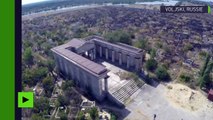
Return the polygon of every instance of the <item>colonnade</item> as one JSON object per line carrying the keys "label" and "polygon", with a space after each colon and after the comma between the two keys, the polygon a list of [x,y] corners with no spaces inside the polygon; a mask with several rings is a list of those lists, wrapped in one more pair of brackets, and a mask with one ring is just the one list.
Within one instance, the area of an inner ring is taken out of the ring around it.
{"label": "colonnade", "polygon": [[[139,71],[142,64],[142,58],[140,56],[134,55],[129,55],[128,53],[124,53],[111,49],[110,49],[106,47],[98,46],[96,49],[100,50],[98,51],[99,53],[99,57],[102,58],[104,57],[106,60],[111,60],[112,62],[118,62],[119,65],[125,65],[128,70],[131,67],[135,67],[136,71]],[[123,59],[124,55],[126,59],[126,60]],[[116,56],[117,54],[118,56],[118,57]],[[117,57],[117,61],[116,60]],[[134,62],[131,62],[132,61]]]}

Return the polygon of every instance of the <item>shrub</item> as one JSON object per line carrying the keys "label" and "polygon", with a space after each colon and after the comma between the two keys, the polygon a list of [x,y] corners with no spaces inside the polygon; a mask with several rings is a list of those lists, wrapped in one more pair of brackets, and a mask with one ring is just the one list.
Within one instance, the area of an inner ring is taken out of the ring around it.
{"label": "shrub", "polygon": [[117,31],[111,32],[106,34],[105,37],[108,41],[113,43],[120,42],[122,43],[131,45],[132,43],[131,39],[131,35],[128,33],[124,31],[119,30]]}
{"label": "shrub", "polygon": [[191,77],[187,75],[183,74],[180,75],[180,80],[183,82],[189,82],[191,79]]}
{"label": "shrub", "polygon": [[81,111],[80,111],[77,116],[77,120],[85,120],[85,117],[83,112]]}
{"label": "shrub", "polygon": [[90,116],[92,119],[93,120],[98,120],[99,118],[98,109],[95,107],[91,108],[91,110],[89,112]]}
{"label": "shrub", "polygon": [[159,80],[166,81],[170,80],[170,76],[166,69],[163,67],[161,66],[157,68],[155,72],[156,75]]}
{"label": "shrub", "polygon": [[153,59],[149,59],[149,61],[148,59],[145,65],[146,69],[152,71],[156,69],[157,67],[157,61]]}

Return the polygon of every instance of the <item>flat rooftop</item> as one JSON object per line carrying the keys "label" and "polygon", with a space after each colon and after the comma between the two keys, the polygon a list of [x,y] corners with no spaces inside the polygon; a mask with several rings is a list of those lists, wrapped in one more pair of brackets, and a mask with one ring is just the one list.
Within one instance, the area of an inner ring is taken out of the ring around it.
{"label": "flat rooftop", "polygon": [[77,39],[75,38],[69,41],[69,42],[59,46],[52,48],[51,50],[59,55],[64,57],[73,62],[77,63],[78,66],[82,67],[82,68],[91,72],[97,75],[101,75],[103,73],[107,71],[107,69],[102,65],[94,62],[72,51],[71,51],[70,47],[71,48],[77,49],[82,46],[87,42],[94,41],[94,42],[106,44],[117,48],[123,51],[125,51],[129,53],[139,54],[142,50],[129,45],[124,44],[120,43],[116,44],[110,43],[104,40],[104,38],[96,36],[92,36],[84,39]]}
{"label": "flat rooftop", "polygon": [[142,49],[137,48],[130,45],[125,44],[121,43],[113,44],[115,43],[110,43],[104,40],[104,38],[95,36],[93,36],[93,38],[92,36],[90,40],[96,41],[97,42],[106,44],[117,48],[123,51],[125,51],[129,53],[129,52],[132,53],[137,54],[143,51]]}
{"label": "flat rooftop", "polygon": [[[75,53],[68,49],[70,47],[75,46],[73,47],[79,46],[83,43],[80,42],[80,40],[72,40],[66,44],[64,44],[60,46],[58,46],[52,49],[52,51],[56,52],[59,55],[65,57],[74,62],[78,64],[77,65],[82,67],[82,68],[90,71],[98,75],[100,75],[108,70],[103,66],[92,61],[82,56],[77,54],[78,53]],[[72,44],[73,43],[75,44]]]}

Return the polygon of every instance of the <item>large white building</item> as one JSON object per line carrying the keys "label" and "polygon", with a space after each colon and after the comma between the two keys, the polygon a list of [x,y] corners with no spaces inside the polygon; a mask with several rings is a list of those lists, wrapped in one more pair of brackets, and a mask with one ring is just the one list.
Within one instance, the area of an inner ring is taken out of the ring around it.
{"label": "large white building", "polygon": [[[76,85],[83,89],[95,97],[98,101],[102,101],[105,97],[110,96],[108,91],[107,84],[108,84],[107,77],[108,70],[102,65],[97,63],[95,59],[102,59],[110,62],[118,66],[125,68],[129,70],[140,71],[142,66],[143,61],[143,50],[125,44],[119,43],[116,44],[108,42],[101,37],[93,36],[83,39],[74,39],[67,43],[56,47],[51,49],[53,53],[56,63],[57,67],[62,74],[71,79],[76,83]],[[112,101],[119,102],[114,99],[113,98]],[[110,99],[112,97],[107,97]]]}

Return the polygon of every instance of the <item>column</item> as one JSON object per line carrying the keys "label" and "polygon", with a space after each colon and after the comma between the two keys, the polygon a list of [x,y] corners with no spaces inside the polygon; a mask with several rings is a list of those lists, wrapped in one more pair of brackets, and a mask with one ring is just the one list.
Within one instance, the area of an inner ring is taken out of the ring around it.
{"label": "column", "polygon": [[135,58],[135,67],[136,71],[139,71],[140,66],[139,65],[139,59],[137,58]]}
{"label": "column", "polygon": [[89,50],[88,53],[88,58],[92,60],[94,59],[93,50]]}
{"label": "column", "polygon": [[139,68],[143,67],[142,66],[142,58],[140,58],[139,61]]}
{"label": "column", "polygon": [[65,72],[65,73],[68,77],[69,73],[68,67],[66,63],[68,62],[66,61],[68,60],[64,59]]}
{"label": "column", "polygon": [[77,81],[77,86],[80,86],[80,72],[79,68],[76,69]]}
{"label": "column", "polygon": [[63,63],[65,67],[65,73],[67,77],[69,75],[68,64],[67,66],[67,61],[68,60],[64,59]]}
{"label": "column", "polygon": [[108,60],[108,48],[106,48],[105,53],[106,60]]}
{"label": "column", "polygon": [[122,53],[119,53],[119,65],[122,65]]}
{"label": "column", "polygon": [[64,73],[65,69],[64,71],[64,66],[62,62],[62,57],[60,57],[59,60],[60,68],[60,72]]}
{"label": "column", "polygon": [[93,50],[91,50],[89,51],[89,55],[92,61],[93,60],[95,59],[92,57],[94,57],[93,53],[94,55]]}
{"label": "column", "polygon": [[61,69],[60,62],[58,56],[55,56],[56,64],[57,69],[61,70],[59,69]]}
{"label": "column", "polygon": [[127,68],[129,68],[130,60],[130,56],[128,54],[127,56]]}
{"label": "column", "polygon": [[101,58],[102,56],[102,47],[100,45],[100,52],[99,50],[100,56]]}
{"label": "column", "polygon": [[104,80],[104,84],[105,90],[107,93],[108,89],[108,81],[105,77]]}
{"label": "column", "polygon": [[94,48],[93,51],[93,58],[96,59],[96,48]]}
{"label": "column", "polygon": [[102,79],[100,79],[102,83],[102,91],[105,91],[105,83],[104,78]]}
{"label": "column", "polygon": [[71,78],[72,80],[75,79],[74,74],[75,74],[73,70],[74,66],[73,68],[73,63],[71,63],[67,66],[69,66],[69,70],[71,73]]}
{"label": "column", "polygon": [[99,90],[99,94],[100,92],[99,96],[100,95],[104,94],[101,92],[103,91],[102,88],[102,78],[101,80],[97,80],[98,84],[98,87],[97,87]]}
{"label": "column", "polygon": [[116,61],[115,60],[115,52],[116,51],[112,50],[112,62]]}

